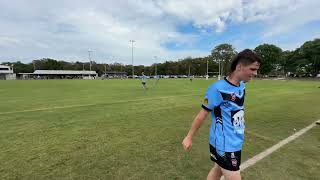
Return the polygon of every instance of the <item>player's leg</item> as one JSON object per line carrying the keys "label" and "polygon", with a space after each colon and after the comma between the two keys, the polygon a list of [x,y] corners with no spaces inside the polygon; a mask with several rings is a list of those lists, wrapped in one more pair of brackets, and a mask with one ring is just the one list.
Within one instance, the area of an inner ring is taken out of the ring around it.
{"label": "player's leg", "polygon": [[226,152],[218,150],[217,150],[212,146],[210,144],[211,160],[215,162],[220,169],[225,180],[241,180],[240,170],[241,156],[241,151],[231,152]]}
{"label": "player's leg", "polygon": [[221,176],[222,176],[222,172],[220,167],[215,163],[214,162],[214,166],[210,171],[207,177],[207,180],[220,180]]}
{"label": "player's leg", "polygon": [[222,173],[224,177],[224,180],[241,180],[241,177],[240,170],[236,171],[232,171],[221,168]]}
{"label": "player's leg", "polygon": [[220,180],[220,179],[222,175],[221,167],[218,164],[218,160],[216,156],[217,153],[215,148],[210,144],[209,143],[210,156],[211,162],[212,160],[214,162],[214,166],[210,171],[207,177],[207,180]]}
{"label": "player's leg", "polygon": [[144,82],[142,82],[143,88],[146,89],[146,83]]}

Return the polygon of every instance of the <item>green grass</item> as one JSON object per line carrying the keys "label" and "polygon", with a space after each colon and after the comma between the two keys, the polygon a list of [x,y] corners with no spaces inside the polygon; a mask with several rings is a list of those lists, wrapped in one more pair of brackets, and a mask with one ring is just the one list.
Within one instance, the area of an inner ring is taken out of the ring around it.
{"label": "green grass", "polygon": [[319,179],[320,175],[319,169],[320,165],[320,160],[319,156],[320,148],[320,126],[315,127],[298,139],[292,142],[292,143],[281,148],[277,151],[259,162],[255,165],[247,169],[243,173],[243,179],[257,179],[261,180],[282,179],[298,180],[305,179],[310,179],[314,180]]}
{"label": "green grass", "polygon": [[[182,149],[181,142],[189,128],[193,119],[199,110],[206,89],[214,81],[196,80],[191,83],[185,79],[169,80],[161,79],[157,85],[153,87],[153,81],[149,81],[150,89],[144,92],[138,80],[117,80],[95,81],[75,80],[21,81],[0,81],[0,179],[205,179],[212,164],[209,159],[208,146],[208,134],[210,126],[210,118],[205,122],[194,139],[192,151],[186,152]],[[319,81],[261,81],[247,83],[246,94],[246,123],[247,131],[243,154],[243,161],[255,155],[274,144],[294,133],[294,128],[298,130],[308,125],[316,119],[320,119],[320,94]],[[283,159],[270,157],[267,162],[262,161],[257,166],[257,170],[248,169],[244,173],[245,179],[256,179],[261,176],[259,168],[266,168],[266,174],[270,163],[279,164]],[[317,177],[317,170],[312,168],[313,164],[297,164],[284,167],[284,171],[278,171],[271,169],[269,173],[276,175],[285,172],[291,172],[298,168],[310,168],[306,174],[311,179]],[[315,128],[311,133],[303,137],[315,140],[319,144],[319,128]],[[302,140],[298,146],[305,147],[310,151],[319,150],[319,146],[314,148],[312,144]],[[281,156],[284,152],[289,156],[300,156],[299,151],[286,150],[277,152]],[[311,162],[315,160],[320,162],[320,157],[303,153],[303,158]]]}

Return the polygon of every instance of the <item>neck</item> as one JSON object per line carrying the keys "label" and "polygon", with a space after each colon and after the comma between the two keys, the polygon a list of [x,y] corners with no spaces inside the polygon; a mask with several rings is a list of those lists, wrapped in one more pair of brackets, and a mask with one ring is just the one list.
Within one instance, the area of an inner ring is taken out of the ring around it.
{"label": "neck", "polygon": [[240,81],[239,77],[238,79],[232,72],[227,78],[228,81],[235,85],[239,86],[240,84],[241,79]]}

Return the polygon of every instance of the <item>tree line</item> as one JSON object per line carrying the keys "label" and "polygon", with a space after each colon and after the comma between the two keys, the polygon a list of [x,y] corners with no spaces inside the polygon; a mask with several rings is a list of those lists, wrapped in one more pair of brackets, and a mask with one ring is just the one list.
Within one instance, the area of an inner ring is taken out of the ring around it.
{"label": "tree line", "polygon": [[[302,46],[292,51],[288,50],[284,51],[275,45],[271,44],[265,44],[259,45],[253,50],[262,58],[262,64],[258,73],[261,76],[283,76],[287,75],[303,77],[309,77],[316,76],[320,70],[320,39],[313,39],[315,40],[305,42]],[[143,72],[147,75],[155,75],[155,69],[157,69],[157,75],[190,75],[207,75],[207,64],[208,62],[209,75],[213,75],[218,74],[220,61],[220,70],[222,75],[226,75],[228,72],[230,63],[232,59],[237,53],[234,47],[230,44],[225,43],[218,45],[212,49],[211,53],[207,56],[194,58],[190,57],[173,61],[166,61],[162,63],[153,64],[149,66],[140,65],[134,66],[135,75],[139,75]],[[30,63],[25,64],[20,61],[12,62],[7,62],[1,63],[14,66],[14,73],[31,73],[35,70],[89,70],[90,64],[89,62],[70,62],[48,58],[34,60]],[[91,63],[91,70],[95,71],[100,75],[107,71],[126,72],[128,76],[132,74],[132,65],[127,65],[119,63],[105,64],[100,64],[93,61]]]}

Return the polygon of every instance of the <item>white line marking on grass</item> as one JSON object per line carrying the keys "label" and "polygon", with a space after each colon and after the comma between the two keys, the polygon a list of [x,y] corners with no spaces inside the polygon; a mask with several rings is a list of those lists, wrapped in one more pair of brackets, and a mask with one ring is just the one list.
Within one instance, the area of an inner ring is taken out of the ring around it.
{"label": "white line marking on grass", "polygon": [[[320,120],[317,120],[308,126],[304,128],[292,135],[276,144],[262,152],[257,155],[246,161],[240,165],[240,171],[244,171],[247,168],[253,165],[264,158],[280,148],[285,145],[294,140],[312,128],[318,124],[319,126],[320,124]],[[223,175],[220,179],[220,180],[224,180],[224,179]]]}
{"label": "white line marking on grass", "polygon": [[309,130],[315,126],[316,126],[316,122],[320,121],[319,119],[318,121],[314,122],[310,125],[304,128],[292,135],[276,144],[262,152],[257,155],[246,161],[240,166],[240,170],[242,171],[258,162],[259,161],[269,155],[283,146],[294,140]]}
{"label": "white line marking on grass", "polygon": [[103,104],[106,105],[120,103],[135,102],[147,100],[165,99],[167,98],[178,97],[190,96],[194,96],[203,95],[201,94],[192,94],[188,95],[184,95],[166,96],[154,98],[143,98],[139,99],[127,100],[116,101],[108,103],[101,102],[101,103],[83,104],[77,105],[61,106],[57,106],[41,108],[25,110],[17,111],[4,112],[0,112],[0,115],[7,114],[20,113],[27,112],[42,111],[49,110],[62,109],[67,108],[84,107],[88,106],[103,105]]}

